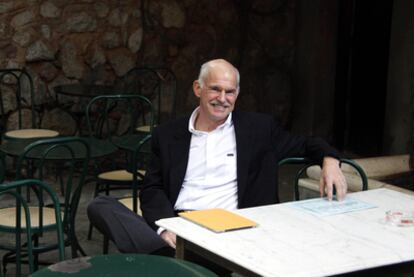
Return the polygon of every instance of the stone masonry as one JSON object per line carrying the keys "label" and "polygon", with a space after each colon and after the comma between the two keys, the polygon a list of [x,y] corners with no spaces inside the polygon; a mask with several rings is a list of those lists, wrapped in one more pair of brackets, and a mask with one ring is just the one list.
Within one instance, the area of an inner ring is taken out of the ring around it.
{"label": "stone masonry", "polygon": [[[73,134],[76,125],[75,118],[56,105],[54,86],[75,83],[113,85],[132,68],[142,66],[170,68],[178,78],[178,90],[176,96],[176,114],[189,113],[197,101],[191,94],[191,83],[197,76],[200,63],[212,58],[226,58],[239,67],[242,75],[240,105],[242,109],[271,113],[287,122],[290,108],[291,74],[294,53],[295,1],[283,1],[181,0],[104,0],[100,1],[86,0],[2,0],[0,4],[0,68],[26,68],[33,77],[37,104],[41,107],[41,127],[55,129],[65,135]],[[13,107],[9,107],[9,127],[15,125],[13,113]],[[60,104],[75,105],[79,104],[76,100],[63,98]]]}

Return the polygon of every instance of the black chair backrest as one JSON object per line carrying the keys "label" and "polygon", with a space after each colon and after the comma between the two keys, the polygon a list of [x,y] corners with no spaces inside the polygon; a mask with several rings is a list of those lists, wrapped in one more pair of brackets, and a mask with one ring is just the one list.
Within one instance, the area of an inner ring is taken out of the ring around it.
{"label": "black chair backrest", "polygon": [[154,122],[154,112],[152,104],[145,96],[134,94],[120,94],[116,95],[105,95],[94,97],[88,104],[86,108],[86,117],[89,135],[101,139],[110,138],[114,136],[119,136],[134,133],[137,127],[145,125],[149,125],[151,128],[151,132]]}
{"label": "black chair backrest", "polygon": [[[16,271],[16,276],[21,276],[21,260],[24,255],[28,256],[29,269],[30,273],[33,273],[35,268],[34,263],[32,235],[36,232],[32,228],[31,221],[34,219],[30,217],[29,205],[27,199],[24,198],[21,193],[22,189],[31,189],[38,192],[42,191],[46,193],[52,202],[51,206],[54,208],[54,212],[56,225],[57,239],[57,247],[59,260],[61,261],[65,259],[63,228],[60,213],[61,208],[59,200],[55,192],[45,183],[39,180],[30,179],[27,179],[0,184],[0,199],[6,198],[10,196],[16,200],[15,217],[15,232],[16,236],[15,247]],[[39,207],[39,211],[43,204],[43,199],[38,199]],[[26,241],[22,240],[22,235],[26,232]],[[34,201],[30,201],[30,207],[34,206]],[[25,218],[24,223],[22,227],[22,219]]]}
{"label": "black chair backrest", "polygon": [[[294,183],[295,196],[295,200],[300,200],[299,187],[299,180],[310,166],[319,165],[319,163],[315,162],[303,157],[289,157],[279,161],[278,166],[290,164],[303,165],[297,172],[295,176]],[[354,161],[349,159],[341,158],[340,161],[341,164],[347,164],[354,168],[358,173],[361,179],[362,183],[362,190],[368,190],[368,182],[367,177],[364,170]]]}
{"label": "black chair backrest", "polygon": [[175,117],[177,84],[177,79],[174,73],[171,69],[164,67],[135,67],[125,74],[121,80],[123,92],[127,94],[137,94],[142,95],[149,99],[153,104],[155,112],[154,123],[157,124],[161,123],[164,116],[170,119]]}
{"label": "black chair backrest", "polygon": [[[56,191],[59,186],[63,188],[63,196],[61,200],[64,213],[63,223],[66,229],[74,222],[84,182],[88,171],[88,167],[90,156],[90,146],[86,141],[78,137],[60,137],[56,138],[38,140],[30,144],[24,149],[23,154],[18,157],[16,173],[16,179],[21,179],[32,178],[42,180],[47,180],[53,184],[56,177],[61,184],[56,184]],[[41,192],[36,192],[41,199]]]}
{"label": "black chair backrest", "polygon": [[[15,101],[16,108],[18,119],[18,124],[17,129],[28,128],[39,128],[39,121],[36,117],[36,107],[33,81],[31,75],[24,69],[10,68],[12,69],[0,69],[0,114],[2,122],[1,126],[5,129],[8,117],[12,111],[12,107],[11,103]],[[31,126],[23,126],[23,121],[24,115],[22,110],[26,108],[30,109],[31,115]],[[14,96],[9,94],[9,91],[13,91]]]}

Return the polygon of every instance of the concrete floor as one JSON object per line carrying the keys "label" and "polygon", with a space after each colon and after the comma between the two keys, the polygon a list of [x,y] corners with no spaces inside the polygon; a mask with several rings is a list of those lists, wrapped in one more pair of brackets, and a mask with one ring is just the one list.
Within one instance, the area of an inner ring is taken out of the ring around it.
{"label": "concrete floor", "polygon": [[[87,254],[88,255],[98,255],[102,254],[102,236],[98,231],[94,230],[91,241],[87,239],[87,235],[89,223],[86,213],[86,209],[87,205],[93,196],[94,184],[90,183],[84,187],[81,198],[76,221],[76,232],[81,245]],[[284,166],[280,172],[280,198],[282,202],[293,200],[293,174],[296,170],[297,166]],[[41,260],[46,262],[53,263],[58,261],[57,252],[51,252],[40,256]],[[10,263],[7,267],[7,272],[5,276],[15,276],[15,265]],[[0,241],[14,241],[14,237],[8,235],[0,234]],[[28,265],[23,265],[23,276],[28,276]],[[109,251],[110,253],[117,252],[116,248],[110,243]],[[66,257],[71,258],[70,248],[66,247]],[[0,251],[0,255],[3,256],[4,251]],[[119,193],[124,194],[129,192],[116,192]]]}

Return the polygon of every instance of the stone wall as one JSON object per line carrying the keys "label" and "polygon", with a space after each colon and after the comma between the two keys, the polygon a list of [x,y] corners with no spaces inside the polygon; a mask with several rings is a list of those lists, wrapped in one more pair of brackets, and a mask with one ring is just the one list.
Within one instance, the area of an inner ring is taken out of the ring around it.
{"label": "stone wall", "polygon": [[244,110],[267,112],[281,118],[283,123],[288,124],[291,105],[291,74],[294,55],[295,1],[279,0],[248,1],[216,0],[104,0],[100,1],[86,0],[6,0],[0,2],[0,68],[26,68],[33,77],[37,104],[41,104],[42,127],[55,129],[64,134],[74,134],[75,119],[58,107],[55,102],[54,87],[58,85],[76,83],[112,85],[135,66],[168,67],[176,74],[178,81],[176,115],[187,113],[197,104],[191,92],[192,81],[196,78],[200,64],[212,58],[224,57],[239,67],[241,74],[241,94],[238,105]]}

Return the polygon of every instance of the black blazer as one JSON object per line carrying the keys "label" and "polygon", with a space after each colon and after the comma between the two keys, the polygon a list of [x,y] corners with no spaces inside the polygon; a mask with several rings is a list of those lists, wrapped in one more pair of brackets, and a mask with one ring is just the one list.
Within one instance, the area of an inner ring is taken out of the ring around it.
{"label": "black blazer", "polygon": [[[305,156],[321,163],[324,156],[340,157],[338,152],[321,139],[309,137],[292,135],[284,130],[267,115],[252,113],[246,113],[234,111],[232,116],[235,130],[237,149],[237,173],[238,195],[238,208],[243,208],[278,203],[278,161],[287,157],[298,156]],[[173,209],[185,176],[189,153],[191,134],[188,130],[189,117],[185,117],[162,125],[154,130],[152,140],[152,158],[147,170],[143,187],[140,192],[140,202],[144,218],[152,228],[156,229],[155,220],[175,216]]]}

